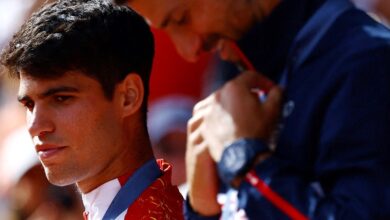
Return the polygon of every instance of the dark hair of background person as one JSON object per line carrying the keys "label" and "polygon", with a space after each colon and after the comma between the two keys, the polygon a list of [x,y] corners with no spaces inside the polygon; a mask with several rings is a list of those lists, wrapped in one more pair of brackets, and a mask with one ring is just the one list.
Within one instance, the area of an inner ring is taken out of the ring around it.
{"label": "dark hair of background person", "polygon": [[149,90],[149,81],[154,53],[154,43],[152,34],[144,19],[128,7],[115,5],[107,0],[60,0],[44,6],[28,20],[14,36],[7,48],[3,51],[0,60],[1,64],[5,66],[11,77],[19,78],[22,71],[31,76],[38,78],[57,78],[69,71],[80,71],[84,74],[95,79],[100,83],[107,98],[111,100],[115,86],[120,82],[130,73],[137,73],[142,78],[145,90],[145,96],[143,102],[142,111],[146,122],[147,101]]}

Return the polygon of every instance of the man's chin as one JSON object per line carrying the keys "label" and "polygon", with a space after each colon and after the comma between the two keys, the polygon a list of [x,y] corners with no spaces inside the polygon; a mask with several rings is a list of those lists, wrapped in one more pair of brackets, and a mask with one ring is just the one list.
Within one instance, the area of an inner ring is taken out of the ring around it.
{"label": "man's chin", "polygon": [[73,179],[75,178],[68,175],[64,175],[63,173],[53,170],[51,166],[50,168],[44,166],[45,174],[48,181],[52,184],[58,186],[65,186],[74,184],[77,181]]}

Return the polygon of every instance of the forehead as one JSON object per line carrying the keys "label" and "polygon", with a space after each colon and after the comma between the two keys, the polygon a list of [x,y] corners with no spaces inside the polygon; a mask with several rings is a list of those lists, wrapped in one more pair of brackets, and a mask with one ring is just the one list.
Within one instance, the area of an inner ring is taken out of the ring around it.
{"label": "forehead", "polygon": [[41,93],[39,92],[49,89],[47,88],[52,88],[60,86],[66,86],[76,88],[79,90],[87,89],[91,89],[94,87],[99,87],[100,84],[94,79],[80,72],[68,72],[59,77],[51,78],[44,78],[34,77],[22,71],[20,75],[19,90],[19,94],[29,94],[33,95],[35,93]]}
{"label": "forehead", "polygon": [[151,25],[155,27],[161,27],[162,22],[166,19],[176,10],[180,8],[187,7],[192,0],[134,0],[129,2],[129,6],[135,10],[143,16],[146,17],[149,22],[151,22]]}

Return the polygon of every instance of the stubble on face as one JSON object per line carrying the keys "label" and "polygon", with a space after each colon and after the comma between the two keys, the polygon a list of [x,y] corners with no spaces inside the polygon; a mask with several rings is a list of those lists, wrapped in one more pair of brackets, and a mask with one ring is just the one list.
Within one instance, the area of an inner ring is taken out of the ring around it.
{"label": "stubble on face", "polygon": [[48,170],[47,175],[49,180],[58,184],[64,185],[76,183],[85,183],[85,185],[92,185],[94,187],[114,177],[109,177],[115,172],[111,172],[118,165],[115,161],[121,153],[123,147],[121,143],[122,132],[119,120],[116,116],[112,107],[108,105],[100,106],[97,104],[100,100],[94,100],[76,114],[85,117],[79,118],[74,118],[75,124],[70,127],[76,128],[69,132],[71,141],[73,145],[71,151],[69,151],[68,160],[61,164],[51,166]]}

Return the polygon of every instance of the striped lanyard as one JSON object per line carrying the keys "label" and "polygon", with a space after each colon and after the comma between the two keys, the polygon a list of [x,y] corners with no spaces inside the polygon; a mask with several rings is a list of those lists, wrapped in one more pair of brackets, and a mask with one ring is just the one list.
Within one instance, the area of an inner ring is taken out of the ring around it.
{"label": "striped lanyard", "polygon": [[103,217],[103,220],[113,220],[117,218],[121,213],[128,209],[139,196],[158,178],[163,175],[154,158],[146,163],[140,168],[134,172],[130,178],[122,188],[119,191],[113,200],[108,209]]}

